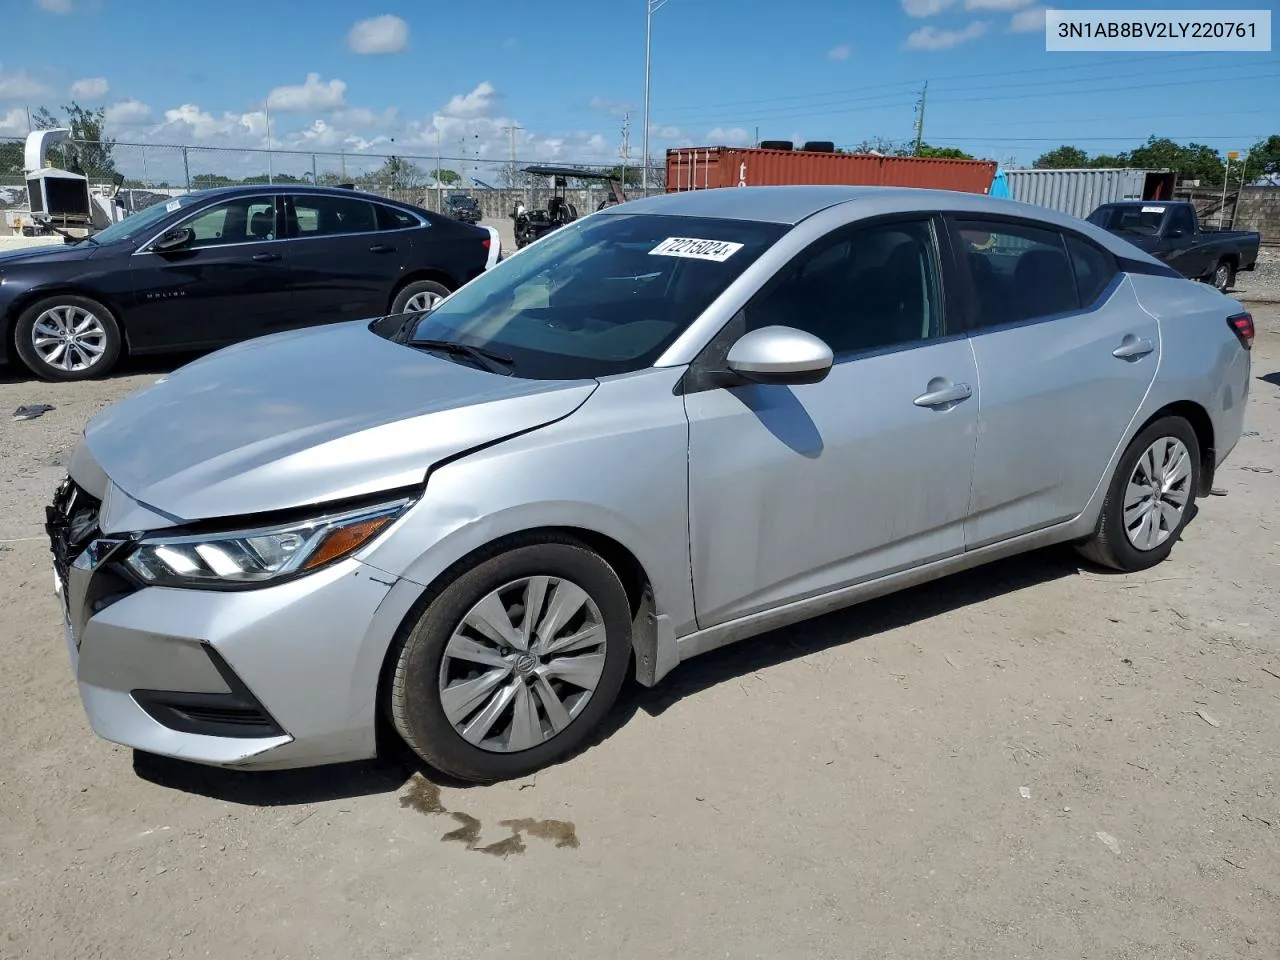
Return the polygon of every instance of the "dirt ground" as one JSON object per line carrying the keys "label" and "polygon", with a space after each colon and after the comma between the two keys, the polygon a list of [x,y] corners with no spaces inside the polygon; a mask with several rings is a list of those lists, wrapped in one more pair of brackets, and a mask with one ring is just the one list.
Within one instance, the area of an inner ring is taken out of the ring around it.
{"label": "dirt ground", "polygon": [[[603,744],[525,781],[478,789],[435,784],[398,765],[365,764],[297,773],[237,775],[137,757],[90,734],[67,663],[40,512],[85,419],[167,368],[133,363],[109,381],[52,387],[0,370],[0,812],[0,958],[328,958],[755,957],[1177,960],[1280,957],[1280,523],[1280,306],[1255,306],[1259,330],[1246,435],[1218,478],[1225,495],[1208,498],[1169,562],[1140,576],[1111,576],[1079,566],[1064,550],[1033,554],[730,647],[680,667],[657,691],[628,690]],[[11,422],[14,407],[43,401],[57,408],[35,421]]]}

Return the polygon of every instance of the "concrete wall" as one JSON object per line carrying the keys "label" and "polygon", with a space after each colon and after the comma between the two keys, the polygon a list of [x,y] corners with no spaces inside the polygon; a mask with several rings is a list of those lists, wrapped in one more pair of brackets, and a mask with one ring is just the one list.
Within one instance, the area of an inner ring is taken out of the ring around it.
{"label": "concrete wall", "polygon": [[[1238,208],[1234,194],[1228,192],[1223,228],[1231,228],[1233,211],[1235,215],[1234,229],[1258,231],[1264,244],[1280,244],[1280,187],[1246,187],[1240,195]],[[1205,190],[1194,190],[1188,194],[1178,191],[1179,199],[1191,199],[1205,225],[1212,228],[1218,225],[1222,199],[1221,191]]]}

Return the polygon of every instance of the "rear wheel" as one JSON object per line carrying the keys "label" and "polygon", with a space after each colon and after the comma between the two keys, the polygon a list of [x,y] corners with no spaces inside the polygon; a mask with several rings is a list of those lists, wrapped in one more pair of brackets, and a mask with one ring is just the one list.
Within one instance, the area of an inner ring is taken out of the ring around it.
{"label": "rear wheel", "polygon": [[1230,289],[1234,282],[1235,276],[1235,272],[1232,265],[1229,261],[1224,259],[1218,263],[1212,276],[1212,284],[1220,291],[1225,292]]}
{"label": "rear wheel", "polygon": [[1136,436],[1120,459],[1110,486],[1094,536],[1078,548],[1082,555],[1098,564],[1129,572],[1149,568],[1166,559],[1191,516],[1200,477],[1200,450],[1196,434],[1187,421],[1172,415],[1153,422]]}
{"label": "rear wheel", "polygon": [[58,381],[84,380],[108,373],[119,357],[122,342],[119,328],[110,310],[93,299],[67,294],[44,299],[27,308],[19,317],[15,329],[15,345],[19,357],[32,372],[45,380]]}
{"label": "rear wheel", "polygon": [[521,776],[565,758],[581,748],[616,701],[630,658],[631,609],[625,590],[612,568],[598,555],[569,537],[517,544],[470,567],[430,601],[398,652],[388,703],[396,730],[418,756],[442,772],[470,781],[487,782]]}
{"label": "rear wheel", "polygon": [[450,294],[449,289],[438,282],[426,280],[410,282],[396,294],[391,313],[396,314],[423,312],[433,309],[438,302]]}

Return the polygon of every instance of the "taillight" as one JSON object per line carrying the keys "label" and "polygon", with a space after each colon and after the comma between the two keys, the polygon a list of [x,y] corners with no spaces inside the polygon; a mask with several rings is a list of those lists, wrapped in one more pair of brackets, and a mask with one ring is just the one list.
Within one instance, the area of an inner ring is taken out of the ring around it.
{"label": "taillight", "polygon": [[486,236],[482,241],[483,246],[485,250],[489,250],[491,245],[491,236]]}
{"label": "taillight", "polygon": [[1237,337],[1241,344],[1246,350],[1250,349],[1255,336],[1255,329],[1252,317],[1249,313],[1244,312],[1239,314],[1228,317],[1227,322]]}

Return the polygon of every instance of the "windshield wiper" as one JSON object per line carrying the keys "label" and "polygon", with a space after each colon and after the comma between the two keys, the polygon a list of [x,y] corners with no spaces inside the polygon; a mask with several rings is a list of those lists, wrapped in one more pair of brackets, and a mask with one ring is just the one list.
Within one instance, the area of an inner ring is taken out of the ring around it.
{"label": "windshield wiper", "polygon": [[513,359],[477,346],[443,339],[414,339],[409,341],[410,346],[439,351],[468,358],[481,367],[492,373],[507,374],[514,363]]}

